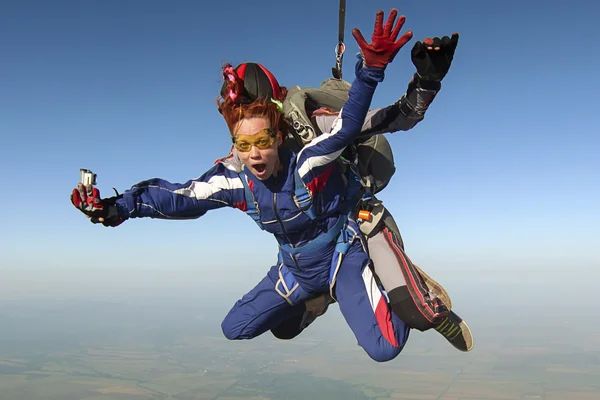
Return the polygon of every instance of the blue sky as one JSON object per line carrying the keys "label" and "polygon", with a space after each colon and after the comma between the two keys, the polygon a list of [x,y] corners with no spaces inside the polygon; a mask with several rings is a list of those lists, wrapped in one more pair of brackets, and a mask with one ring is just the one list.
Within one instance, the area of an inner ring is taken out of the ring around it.
{"label": "blue sky", "polygon": [[[193,1],[55,1],[3,1],[0,14],[0,129],[1,217],[0,270],[8,286],[32,271],[59,275],[58,281],[108,266],[117,271],[183,270],[199,281],[236,276],[243,288],[259,278],[275,260],[276,242],[238,210],[219,210],[194,221],[133,220],[113,230],[91,224],[69,203],[69,194],[79,179],[79,167],[96,171],[101,193],[110,197],[113,186],[121,192],[140,180],[157,176],[178,183],[200,175],[229,150],[228,130],[215,108],[222,62],[260,61],[277,76],[281,84],[315,86],[330,75],[337,36],[337,1],[231,1],[212,6]],[[600,124],[598,120],[598,52],[594,49],[595,19],[600,6],[588,1],[428,1],[358,1],[348,0],[344,78],[351,81],[357,45],[350,32],[356,26],[369,38],[376,10],[397,7],[407,18],[404,30],[412,29],[415,37],[400,52],[375,95],[372,108],[387,106],[402,95],[414,70],[409,51],[416,40],[458,31],[461,35],[454,63],[424,121],[412,130],[387,136],[394,148],[398,172],[381,197],[397,219],[412,259],[436,276],[463,281],[486,276],[509,282],[508,271],[520,270],[521,277],[543,271],[559,283],[574,267],[598,275],[600,225]]]}

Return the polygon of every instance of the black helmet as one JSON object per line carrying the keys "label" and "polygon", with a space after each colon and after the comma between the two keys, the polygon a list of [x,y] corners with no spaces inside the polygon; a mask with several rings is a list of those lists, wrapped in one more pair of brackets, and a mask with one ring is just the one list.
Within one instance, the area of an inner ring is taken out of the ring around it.
{"label": "black helmet", "polygon": [[280,101],[283,101],[279,83],[271,72],[259,63],[243,63],[234,68],[229,63],[223,69],[223,76],[225,80],[221,89],[221,97],[229,97],[237,103],[249,103],[261,97],[265,97]]}

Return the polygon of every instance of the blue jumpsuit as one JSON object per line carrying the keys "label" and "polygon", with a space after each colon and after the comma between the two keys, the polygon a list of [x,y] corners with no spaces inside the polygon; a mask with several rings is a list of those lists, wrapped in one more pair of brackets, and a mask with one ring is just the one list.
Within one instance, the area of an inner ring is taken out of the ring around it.
{"label": "blue jumpsuit", "polygon": [[[258,179],[243,165],[233,159],[221,160],[200,177],[181,184],[172,183],[156,178],[141,182],[123,193],[116,201],[119,215],[124,218],[147,217],[169,219],[186,219],[199,218],[210,210],[229,206],[248,212],[246,188],[250,191],[258,213],[256,218],[263,229],[274,235],[280,244],[279,261],[255,287],[236,302],[222,322],[223,333],[229,339],[251,339],[277,326],[291,317],[303,315],[305,309],[304,300],[328,292],[335,298],[346,321],[352,330],[360,346],[376,361],[387,361],[397,357],[409,337],[409,328],[391,311],[384,293],[377,284],[372,272],[366,243],[354,219],[347,216],[345,197],[348,183],[338,156],[359,136],[377,84],[383,80],[384,70],[377,68],[364,68],[360,59],[356,66],[356,76],[349,93],[349,98],[329,133],[324,133],[296,153],[281,147],[279,151],[281,169],[278,174],[264,181]],[[298,252],[289,249],[314,244],[315,239],[335,229],[341,218],[345,224],[342,233],[347,245],[342,253],[336,243],[337,237],[316,249],[307,248]],[[298,178],[312,197],[314,213],[312,217],[298,208],[293,196]]]}

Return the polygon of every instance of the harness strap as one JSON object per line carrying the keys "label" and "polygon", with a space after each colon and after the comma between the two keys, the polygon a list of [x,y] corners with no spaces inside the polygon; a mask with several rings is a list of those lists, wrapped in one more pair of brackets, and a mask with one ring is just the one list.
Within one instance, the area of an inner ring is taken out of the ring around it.
{"label": "harness strap", "polygon": [[298,247],[292,247],[286,244],[282,243],[279,244],[280,249],[284,251],[289,254],[298,254],[298,253],[314,251],[323,247],[332,242],[340,233],[344,227],[347,221],[348,217],[347,215],[340,215],[337,221],[334,226],[325,233],[312,240],[306,244],[302,246]]}
{"label": "harness strap", "polygon": [[303,212],[313,221],[316,217],[316,213],[314,209],[313,198],[301,178],[297,169],[295,169],[294,174],[294,200],[299,209]]}
{"label": "harness strap", "polygon": [[258,205],[250,188],[247,180],[247,176],[243,170],[239,172],[239,176],[241,180],[244,187],[245,198],[246,202],[246,212],[257,224],[262,230],[265,230],[260,219],[260,211]]}
{"label": "harness strap", "polygon": [[336,66],[332,68],[332,73],[334,78],[338,79],[342,79],[342,65],[344,50],[345,50],[344,39],[345,21],[346,1],[344,0],[340,0],[339,8],[338,33],[338,43],[335,48],[336,58]]}
{"label": "harness strap", "polygon": [[[300,247],[292,247],[284,243],[280,243],[280,249],[290,254],[313,251],[323,247],[330,243],[337,238],[336,250],[344,254],[350,246],[349,242],[352,232],[344,228],[348,220],[352,218],[352,214],[354,210],[355,197],[360,189],[360,180],[355,169],[349,164],[349,172],[346,195],[347,196],[342,206],[345,208],[344,213],[339,216],[334,226],[325,233]],[[314,213],[312,210],[312,197],[308,193],[299,176],[296,171],[296,196],[302,195],[301,189],[311,198],[304,205],[310,201],[310,210]],[[299,186],[298,181],[300,182],[301,186]]]}

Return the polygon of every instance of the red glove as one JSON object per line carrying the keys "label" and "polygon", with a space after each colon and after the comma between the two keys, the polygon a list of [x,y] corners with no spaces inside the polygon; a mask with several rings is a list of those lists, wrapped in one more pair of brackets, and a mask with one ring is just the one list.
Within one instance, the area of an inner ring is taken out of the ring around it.
{"label": "red glove", "polygon": [[100,193],[98,189],[92,186],[86,187],[79,181],[77,188],[73,189],[70,199],[73,205],[88,217],[92,223],[101,223],[105,226],[110,226],[115,227],[119,225],[123,222],[123,219],[118,217],[116,208],[110,201],[106,204],[100,197]]}
{"label": "red glove", "polygon": [[353,28],[352,33],[362,53],[367,67],[372,67],[385,68],[387,64],[391,63],[398,52],[413,36],[412,30],[407,31],[397,42],[396,39],[405,21],[406,16],[400,16],[394,29],[392,30],[398,11],[394,7],[391,11],[385,26],[383,28],[383,18],[384,14],[383,10],[377,11],[373,35],[371,44],[367,43],[359,29]]}

